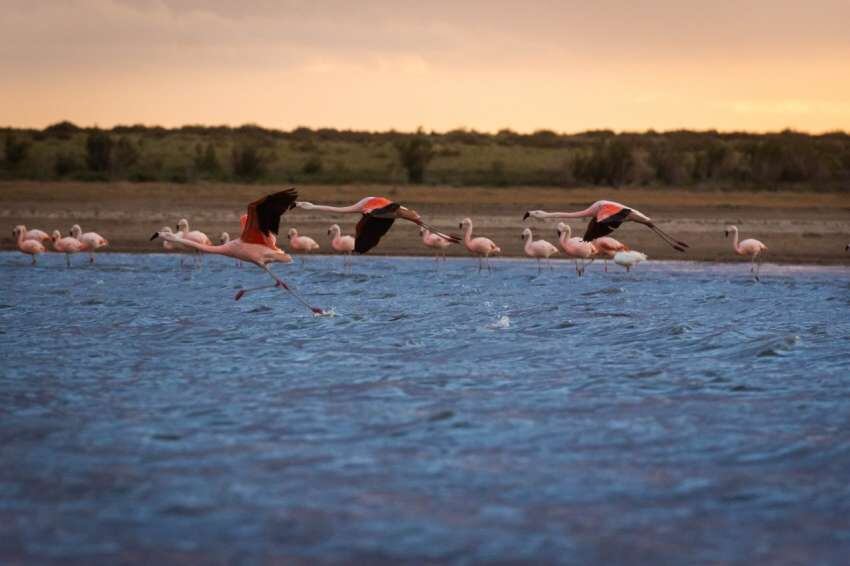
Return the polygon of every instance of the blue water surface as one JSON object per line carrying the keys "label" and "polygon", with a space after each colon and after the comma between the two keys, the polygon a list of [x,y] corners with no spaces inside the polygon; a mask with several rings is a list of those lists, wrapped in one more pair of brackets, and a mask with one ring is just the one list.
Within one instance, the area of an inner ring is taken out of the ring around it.
{"label": "blue water surface", "polygon": [[211,256],[201,268],[180,267],[176,256],[101,254],[94,266],[77,257],[69,270],[60,256],[43,257],[35,268],[20,254],[2,252],[0,296],[0,562],[156,563],[445,562],[528,561],[579,563],[845,563],[850,553],[850,268],[766,265],[759,284],[750,279],[747,264],[644,263],[631,273],[594,264],[581,279],[565,261],[540,274],[530,261],[496,260],[494,273],[478,273],[475,262],[455,259],[437,267],[431,259],[357,258],[349,274],[335,257],[274,268],[312,302],[337,314],[316,318],[279,288],[232,300],[237,288],[266,284],[268,277],[254,267]]}

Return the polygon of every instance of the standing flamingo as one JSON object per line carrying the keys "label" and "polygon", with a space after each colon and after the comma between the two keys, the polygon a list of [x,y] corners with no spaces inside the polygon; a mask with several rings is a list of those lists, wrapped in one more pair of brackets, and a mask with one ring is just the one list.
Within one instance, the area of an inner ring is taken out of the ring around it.
{"label": "standing flamingo", "polygon": [[614,258],[617,252],[629,251],[628,247],[619,241],[611,237],[603,236],[596,239],[592,242],[596,250],[596,256],[604,258],[604,271],[607,272],[607,261]]}
{"label": "standing flamingo", "polygon": [[531,228],[525,228],[522,233],[521,238],[525,241],[524,246],[524,250],[527,256],[537,259],[538,271],[541,272],[541,260],[545,259],[551,270],[550,256],[558,253],[558,249],[553,245],[547,241],[540,239],[533,242],[533,234]]}
{"label": "standing flamingo", "polygon": [[473,224],[471,218],[464,218],[459,227],[463,232],[463,242],[468,251],[479,258],[479,273],[482,269],[483,263],[486,259],[487,270],[491,272],[491,266],[489,260],[489,256],[495,254],[500,253],[501,249],[490,239],[483,237],[472,238]]}
{"label": "standing flamingo", "polygon": [[[196,230],[190,231],[188,220],[184,218],[177,223],[177,236],[183,240],[192,241],[196,243],[211,246],[212,244],[211,240],[205,233]],[[199,251],[195,250],[195,254],[196,262],[201,262],[201,256]]]}
{"label": "standing flamingo", "polygon": [[27,231],[25,225],[18,225],[13,230],[13,236],[15,239],[18,250],[23,253],[31,256],[32,264],[36,265],[36,256],[45,252],[45,248],[42,242],[37,239],[27,239],[26,237]]}
{"label": "standing flamingo", "polygon": [[57,252],[66,254],[66,265],[70,268],[70,255],[84,250],[84,245],[78,239],[71,237],[62,237],[59,230],[54,230],[52,234],[53,249]]}
{"label": "standing flamingo", "polygon": [[288,232],[288,237],[291,249],[295,251],[302,252],[305,254],[310,254],[311,252],[320,248],[319,244],[313,239],[307,236],[299,235],[296,228],[290,228]]}
{"label": "standing flamingo", "polygon": [[441,256],[443,260],[446,260],[446,249],[450,246],[452,242],[436,233],[432,233],[429,229],[424,226],[420,226],[420,232],[421,238],[424,245],[434,250],[434,258],[437,262]]}
{"label": "standing flamingo", "polygon": [[594,203],[585,210],[574,212],[547,212],[540,210],[526,211],[523,217],[523,221],[530,217],[539,219],[554,218],[591,218],[583,238],[586,241],[592,241],[611,233],[624,222],[630,221],[639,223],[648,227],[667,243],[678,251],[683,252],[689,247],[686,243],[674,239],[655,225],[650,218],[637,210],[612,201],[601,200]]}
{"label": "standing flamingo", "polygon": [[328,230],[328,235],[331,236],[331,246],[334,251],[344,254],[343,263],[344,266],[350,266],[352,252],[356,250],[356,242],[355,238],[349,235],[341,236],[341,230],[338,224],[333,224]]}
{"label": "standing flamingo", "polygon": [[[593,261],[592,258],[597,252],[593,243],[585,241],[578,237],[571,237],[571,230],[570,226],[562,222],[557,225],[556,229],[561,246],[566,255],[575,259],[575,266],[577,275],[582,276],[588,264]],[[583,261],[581,267],[579,264],[579,259],[586,260],[591,260],[586,265]]]}
{"label": "standing flamingo", "polygon": [[94,232],[83,233],[79,225],[77,223],[71,227],[69,234],[72,237],[80,241],[84,247],[83,251],[89,252],[90,263],[95,263],[94,251],[100,248],[108,246],[109,242],[105,238]]}
{"label": "standing flamingo", "polygon": [[759,275],[761,263],[758,259],[761,253],[767,251],[767,246],[760,241],[755,239],[745,239],[739,243],[738,239],[739,237],[738,228],[733,225],[728,225],[725,231],[725,237],[728,237],[730,233],[734,233],[733,242],[733,249],[737,255],[746,256],[751,257],[751,273],[753,273],[755,281],[759,281]]}
{"label": "standing flamingo", "polygon": [[442,236],[455,243],[459,243],[460,239],[456,236],[443,234],[424,223],[418,213],[399,204],[383,197],[366,197],[353,205],[345,207],[339,207],[319,205],[304,201],[297,202],[296,206],[305,210],[312,210],[336,213],[352,213],[363,215],[356,227],[355,247],[353,251],[359,254],[364,254],[377,245],[380,240],[388,231],[397,218],[407,220],[420,226],[424,226],[433,232]]}
{"label": "standing flamingo", "polygon": [[279,231],[280,219],[285,212],[293,207],[298,194],[293,188],[263,197],[249,204],[244,228],[239,238],[217,246],[196,242],[167,231],[154,233],[151,240],[159,237],[170,242],[177,243],[200,252],[219,254],[255,264],[266,272],[275,281],[273,285],[240,290],[234,298],[239,301],[246,293],[271,287],[281,287],[292,294],[295,298],[317,315],[330,314],[321,309],[311,306],[291,287],[269,269],[269,264],[277,262],[282,263],[291,263],[293,258],[276,246],[276,235]]}
{"label": "standing flamingo", "polygon": [[649,257],[645,254],[637,251],[632,250],[628,251],[620,251],[615,253],[613,259],[614,263],[623,267],[629,272],[631,268],[635,266],[642,261],[646,261]]}

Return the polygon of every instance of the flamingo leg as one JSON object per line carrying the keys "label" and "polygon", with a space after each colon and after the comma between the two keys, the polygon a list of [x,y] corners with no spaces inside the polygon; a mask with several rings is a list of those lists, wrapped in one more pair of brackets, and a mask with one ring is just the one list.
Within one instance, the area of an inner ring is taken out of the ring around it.
{"label": "flamingo leg", "polygon": [[31,257],[32,261],[31,263],[32,265],[36,265],[36,259],[35,255],[32,255]]}
{"label": "flamingo leg", "polygon": [[71,266],[70,261],[70,254],[67,254],[66,252],[66,266],[69,267]]}
{"label": "flamingo leg", "polygon": [[312,311],[315,315],[324,315],[329,313],[320,308],[311,306],[306,300],[284,281],[270,270],[265,264],[262,268],[278,283],[274,286],[279,286],[287,291],[306,307]]}

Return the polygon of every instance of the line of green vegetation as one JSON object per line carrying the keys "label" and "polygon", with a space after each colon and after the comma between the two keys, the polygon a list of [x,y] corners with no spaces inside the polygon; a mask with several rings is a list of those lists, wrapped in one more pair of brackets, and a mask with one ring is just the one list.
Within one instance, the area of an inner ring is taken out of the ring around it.
{"label": "line of green vegetation", "polygon": [[623,133],[601,130],[568,135],[544,130],[525,135],[504,129],[493,135],[469,130],[403,133],[299,128],[286,132],[248,125],[235,128],[192,126],[170,129],[140,125],[115,127],[110,130],[82,128],[66,120],[41,130],[0,128],[3,149],[0,178],[8,180],[174,182],[318,183],[323,184],[368,183],[388,184],[425,183],[458,186],[656,186],[777,189],[786,188],[825,191],[850,191],[850,135],[844,132],[812,135],[788,130],[770,134],[706,131]]}

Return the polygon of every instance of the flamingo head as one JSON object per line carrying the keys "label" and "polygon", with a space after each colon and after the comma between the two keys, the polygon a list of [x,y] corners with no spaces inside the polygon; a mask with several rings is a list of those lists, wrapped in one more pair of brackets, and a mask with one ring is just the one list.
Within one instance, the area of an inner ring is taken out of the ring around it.
{"label": "flamingo head", "polygon": [[294,237],[298,237],[298,232],[296,228],[290,228],[288,231],[288,239],[290,240]]}
{"label": "flamingo head", "polygon": [[463,219],[461,223],[459,224],[459,228],[462,229],[466,228],[467,226],[471,227],[472,223],[471,219],[467,217]]}
{"label": "flamingo head", "polygon": [[14,228],[12,233],[14,238],[16,239],[20,236],[18,235],[25,233],[26,229],[27,228],[23,225],[19,225]]}
{"label": "flamingo head", "polygon": [[170,226],[163,226],[160,231],[156,232],[151,236],[150,240],[152,241],[159,237],[162,233],[173,234],[173,232]]}
{"label": "flamingo head", "polygon": [[335,224],[329,227],[328,231],[328,235],[333,237],[341,233],[341,229],[340,229],[339,225]]}
{"label": "flamingo head", "polygon": [[526,211],[523,217],[523,221],[527,220],[528,218],[539,219],[543,218],[542,214],[543,214],[544,211],[540,210],[529,210],[531,211]]}
{"label": "flamingo head", "polygon": [[566,223],[561,222],[557,224],[556,228],[556,232],[559,238],[565,233],[569,232],[569,227]]}
{"label": "flamingo head", "polygon": [[81,228],[77,223],[70,228],[69,232],[69,236],[76,238],[78,238],[82,232]]}
{"label": "flamingo head", "polygon": [[222,232],[219,239],[221,244],[224,244],[229,242],[230,240],[230,236],[228,232]]}
{"label": "flamingo head", "polygon": [[522,240],[526,240],[533,237],[533,234],[530,228],[526,228],[522,231],[521,238]]}
{"label": "flamingo head", "polygon": [[188,231],[189,226],[188,221],[184,218],[178,222],[177,226],[177,230],[180,231]]}
{"label": "flamingo head", "polygon": [[737,232],[737,227],[733,225],[729,225],[725,228],[724,235],[726,237],[728,237],[731,233],[736,232]]}
{"label": "flamingo head", "polygon": [[51,240],[54,242],[58,241],[62,236],[61,237],[61,232],[58,230],[54,230],[52,233]]}
{"label": "flamingo head", "polygon": [[307,210],[311,210],[316,207],[315,206],[314,204],[306,201],[296,201],[295,206],[302,209]]}

